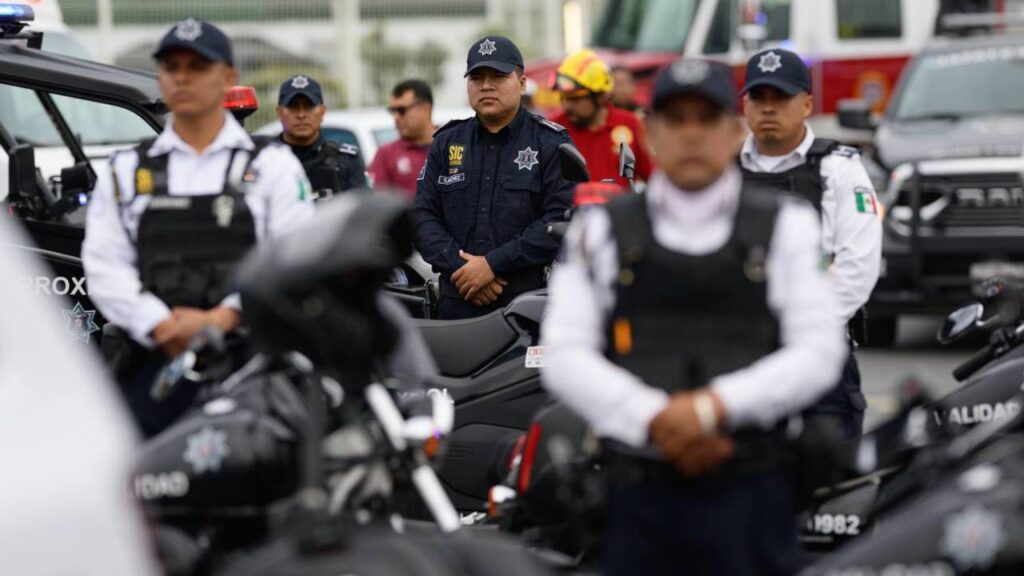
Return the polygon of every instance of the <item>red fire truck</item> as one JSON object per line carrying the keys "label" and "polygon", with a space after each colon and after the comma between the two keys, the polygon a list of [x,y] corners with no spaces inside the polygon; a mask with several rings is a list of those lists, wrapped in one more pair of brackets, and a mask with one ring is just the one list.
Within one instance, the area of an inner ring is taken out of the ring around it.
{"label": "red fire truck", "polygon": [[[816,111],[812,124],[818,134],[841,136],[835,116],[840,99],[864,99],[875,112],[882,112],[904,65],[935,33],[939,15],[953,11],[1003,11],[1008,0],[608,0],[591,44],[610,65],[632,69],[638,81],[637,102],[646,105],[653,77],[660,68],[682,53],[725,62],[735,67],[738,85],[742,80],[745,64],[752,52],[769,47],[782,47],[799,53],[813,70]],[[553,111],[559,107],[558,95],[550,89],[552,76],[560,61],[551,59],[528,64],[527,75],[540,86],[533,100],[542,110]]]}

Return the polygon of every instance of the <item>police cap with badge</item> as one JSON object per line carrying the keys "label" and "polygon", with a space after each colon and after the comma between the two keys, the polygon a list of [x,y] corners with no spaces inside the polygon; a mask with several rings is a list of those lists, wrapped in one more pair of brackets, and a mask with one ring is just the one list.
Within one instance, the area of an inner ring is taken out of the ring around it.
{"label": "police cap with badge", "polygon": [[737,104],[731,68],[721,63],[689,58],[679,58],[659,75],[655,82],[652,97],[652,110],[656,111],[662,109],[670,102],[679,96],[694,95],[705,98],[714,104],[728,111],[736,111]]}
{"label": "police cap with badge", "polygon": [[179,22],[164,35],[152,57],[158,61],[168,52],[174,49],[185,49],[196,53],[205,58],[214,62],[222,62],[234,67],[233,53],[231,43],[227,35],[216,26],[206,21],[194,18],[188,18]]}
{"label": "police cap with badge", "polygon": [[502,36],[488,36],[479,40],[470,47],[467,57],[467,68],[464,76],[467,76],[476,70],[483,68],[493,69],[503,74],[511,74],[517,66],[521,69],[525,69],[523,57],[519,49],[509,38]]}
{"label": "police cap with badge", "polygon": [[779,49],[770,49],[754,55],[748,62],[746,69],[745,83],[741,93],[745,94],[755,88],[762,86],[768,86],[776,88],[789,96],[793,96],[802,92],[812,93],[812,85],[810,71],[798,55],[790,51]]}
{"label": "police cap with badge", "polygon": [[302,74],[298,74],[286,80],[281,85],[279,91],[278,105],[286,107],[290,106],[296,97],[302,96],[309,100],[314,106],[322,105],[324,102],[322,90],[320,84],[315,80]]}

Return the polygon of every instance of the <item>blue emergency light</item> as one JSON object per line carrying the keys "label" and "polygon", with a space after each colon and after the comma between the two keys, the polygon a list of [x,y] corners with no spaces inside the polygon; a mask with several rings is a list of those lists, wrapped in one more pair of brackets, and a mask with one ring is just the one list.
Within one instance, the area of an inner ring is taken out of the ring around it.
{"label": "blue emergency light", "polygon": [[0,3],[0,23],[21,23],[34,21],[35,16],[34,11],[30,6],[21,4],[10,4]]}

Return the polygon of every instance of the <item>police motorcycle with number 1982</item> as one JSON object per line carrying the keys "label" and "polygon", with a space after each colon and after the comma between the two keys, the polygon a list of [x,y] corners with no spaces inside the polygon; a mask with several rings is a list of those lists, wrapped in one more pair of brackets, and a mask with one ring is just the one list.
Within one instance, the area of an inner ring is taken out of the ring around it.
{"label": "police motorcycle with number 1982", "polygon": [[[385,278],[411,245],[408,216],[400,199],[348,194],[328,202],[309,226],[324,241],[311,248],[300,233],[253,252],[239,268],[237,285],[257,355],[228,378],[216,373],[224,350],[215,334],[206,334],[163,373],[152,390],[155,395],[166,394],[168,387],[208,382],[208,393],[200,405],[143,446],[133,484],[136,495],[158,524],[157,539],[170,572],[174,574],[508,574],[545,574],[544,565],[497,534],[460,534],[460,518],[438,480],[425,452],[452,428],[452,407],[439,396],[430,396],[427,414],[406,416],[420,406],[414,382],[387,381],[396,371],[390,363],[403,344],[400,305],[380,293]],[[403,500],[417,496],[435,524],[408,522],[399,515]],[[396,400],[393,388],[404,388],[415,403]]]}
{"label": "police motorcycle with number 1982", "polygon": [[[966,384],[941,398],[929,399],[919,384],[909,381],[901,389],[903,409],[894,419],[850,442],[823,441],[822,430],[812,421],[790,423],[793,484],[803,503],[797,522],[805,548],[814,554],[827,553],[856,538],[871,533],[877,515],[896,501],[921,492],[926,486],[912,482],[914,476],[905,472],[920,454],[951,441],[974,426],[1017,419],[1021,412],[1020,394],[1022,387],[1019,375],[1024,371],[1024,302],[1020,292],[996,281],[978,288],[986,305],[976,303],[952,312],[938,335],[940,343],[952,342],[975,330],[991,330],[990,344],[953,371],[956,378]],[[538,414],[508,460],[508,476],[489,493],[489,511],[503,528],[519,534],[535,545],[550,547],[574,556],[583,564],[594,558],[601,531],[603,482],[600,446],[581,419],[562,406],[553,405]]]}

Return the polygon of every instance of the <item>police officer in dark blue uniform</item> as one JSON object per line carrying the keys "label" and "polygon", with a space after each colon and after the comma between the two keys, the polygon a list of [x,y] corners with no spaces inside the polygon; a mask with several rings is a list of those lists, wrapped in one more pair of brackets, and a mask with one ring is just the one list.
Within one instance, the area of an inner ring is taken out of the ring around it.
{"label": "police officer in dark blue uniform", "polygon": [[316,80],[304,75],[296,75],[283,82],[280,88],[277,114],[283,129],[280,139],[290,147],[303,166],[317,198],[323,198],[352,189],[369,187],[364,164],[357,146],[336,142],[323,136],[320,129],[326,113],[321,86]]}
{"label": "police officer in dark blue uniform", "polygon": [[524,109],[520,103],[526,87],[522,54],[510,39],[492,35],[475,42],[468,52],[466,77],[469,102],[477,114],[469,119],[452,121],[438,130],[419,180],[413,207],[415,222],[415,247],[441,276],[438,316],[444,320],[476,317],[504,306],[520,293],[545,286],[545,268],[557,254],[560,242],[545,231],[549,222],[560,219],[571,204],[572,184],[563,177],[558,160],[558,145],[572,141],[563,127]]}

